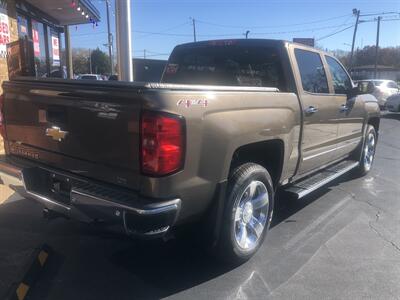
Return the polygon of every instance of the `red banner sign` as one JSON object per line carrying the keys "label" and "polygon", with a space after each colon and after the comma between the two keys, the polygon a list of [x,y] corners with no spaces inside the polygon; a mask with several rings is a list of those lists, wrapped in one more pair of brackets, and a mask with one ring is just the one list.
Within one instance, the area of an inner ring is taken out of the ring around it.
{"label": "red banner sign", "polygon": [[0,9],[0,57],[5,57],[5,56],[7,52],[6,45],[11,42],[10,41],[10,33],[9,28],[8,17],[5,10],[1,8]]}

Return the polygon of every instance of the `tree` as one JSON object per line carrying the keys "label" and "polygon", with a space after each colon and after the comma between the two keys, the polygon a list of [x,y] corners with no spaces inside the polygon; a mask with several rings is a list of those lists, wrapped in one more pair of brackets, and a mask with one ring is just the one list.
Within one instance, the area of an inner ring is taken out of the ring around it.
{"label": "tree", "polygon": [[110,64],[108,55],[102,51],[98,48],[94,50],[93,50],[91,54],[92,73],[101,74],[109,74],[110,72]]}
{"label": "tree", "polygon": [[[379,48],[378,55],[378,65],[390,66],[400,68],[400,47],[387,47],[385,48]],[[354,52],[353,61],[353,66],[358,66],[375,65],[375,46],[366,46],[362,49],[358,49]],[[350,53],[338,57],[344,65],[348,67],[350,63]]]}
{"label": "tree", "polygon": [[75,74],[81,74],[90,73],[89,66],[89,51],[88,49],[78,48],[74,48],[72,51],[72,56],[73,70]]}

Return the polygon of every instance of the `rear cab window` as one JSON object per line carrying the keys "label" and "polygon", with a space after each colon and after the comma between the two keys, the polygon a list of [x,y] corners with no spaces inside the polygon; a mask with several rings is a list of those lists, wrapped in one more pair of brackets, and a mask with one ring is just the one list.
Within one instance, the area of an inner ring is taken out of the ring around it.
{"label": "rear cab window", "polygon": [[219,44],[217,42],[199,46],[179,47],[174,50],[165,69],[162,82],[168,83],[211,85],[239,86],[256,87],[274,87],[282,91],[286,91],[286,84],[281,59],[276,48],[272,47],[231,43]]}
{"label": "rear cab window", "polygon": [[295,55],[301,78],[303,90],[307,92],[321,94],[325,94],[329,93],[328,83],[327,78],[323,64],[319,53],[301,49],[295,49]]}

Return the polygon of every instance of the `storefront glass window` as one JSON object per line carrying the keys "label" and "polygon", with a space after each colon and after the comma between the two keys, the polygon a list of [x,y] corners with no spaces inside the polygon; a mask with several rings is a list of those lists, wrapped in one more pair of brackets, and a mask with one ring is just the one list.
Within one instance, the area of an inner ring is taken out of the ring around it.
{"label": "storefront glass window", "polygon": [[65,71],[65,75],[67,78],[66,58],[65,49],[65,42],[64,44],[65,39],[65,35],[64,33],[60,33],[60,57],[61,67],[63,71],[64,73]]}
{"label": "storefront glass window", "polygon": [[46,57],[44,28],[43,24],[34,20],[32,20],[32,38],[33,42],[34,54],[35,72],[37,77],[41,77],[47,73]]}
{"label": "storefront glass window", "polygon": [[23,38],[27,36],[28,36],[28,22],[26,18],[27,17],[21,16],[23,15],[19,15],[17,16],[18,30],[18,34],[19,38]]}
{"label": "storefront glass window", "polygon": [[61,48],[59,34],[55,30],[48,28],[48,36],[49,54],[50,72],[49,77],[64,78],[66,77],[66,73],[64,77],[64,75],[61,68]]}

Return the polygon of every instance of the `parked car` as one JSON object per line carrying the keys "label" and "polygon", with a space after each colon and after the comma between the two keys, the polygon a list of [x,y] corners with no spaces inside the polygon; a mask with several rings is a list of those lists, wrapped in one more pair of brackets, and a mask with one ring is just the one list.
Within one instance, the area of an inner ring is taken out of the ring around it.
{"label": "parked car", "polygon": [[375,89],[373,93],[373,94],[377,99],[379,104],[382,108],[386,106],[386,101],[388,97],[399,92],[399,87],[395,81],[389,80],[360,80],[355,82],[362,85],[366,85],[371,84],[373,85]]}
{"label": "parked car", "polygon": [[69,80],[52,81],[44,79],[17,78],[3,84],[2,116],[6,155],[0,162],[0,182],[43,204],[46,216],[64,215],[86,222],[95,222],[119,226],[126,234],[136,237],[161,237],[181,225],[197,223],[205,243],[224,260],[239,263],[249,259],[262,244],[272,219],[276,190],[282,190],[302,198],[343,174],[352,170],[359,175],[368,174],[373,164],[380,123],[380,109],[374,97],[359,91],[340,62],[329,54],[313,48],[284,41],[247,39],[198,42],[177,46],[171,54],[160,83],[106,82]]}
{"label": "parked car", "polygon": [[112,75],[110,75],[108,79],[108,80],[113,81],[118,81],[118,75],[114,74]]}
{"label": "parked car", "polygon": [[51,78],[61,78],[66,79],[67,77],[67,73],[65,69],[66,68],[61,68],[63,69],[59,69],[51,71],[50,74],[47,74],[47,73],[42,76],[44,78],[48,77]]}
{"label": "parked car", "polygon": [[389,111],[392,112],[400,112],[400,93],[393,95],[387,98],[386,106]]}
{"label": "parked car", "polygon": [[80,80],[103,80],[103,76],[98,74],[81,74],[79,75],[78,75],[77,79]]}

